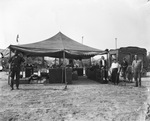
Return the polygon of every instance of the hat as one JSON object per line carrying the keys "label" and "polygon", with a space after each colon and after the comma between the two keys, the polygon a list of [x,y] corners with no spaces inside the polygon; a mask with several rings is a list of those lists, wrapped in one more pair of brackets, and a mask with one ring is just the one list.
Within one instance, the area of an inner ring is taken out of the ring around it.
{"label": "hat", "polygon": [[113,57],[112,60],[117,60],[116,57]]}

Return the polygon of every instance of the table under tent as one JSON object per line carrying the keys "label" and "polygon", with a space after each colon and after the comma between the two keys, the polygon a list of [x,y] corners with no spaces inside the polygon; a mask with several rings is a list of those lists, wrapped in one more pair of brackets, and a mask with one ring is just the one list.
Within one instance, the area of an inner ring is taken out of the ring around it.
{"label": "table under tent", "polygon": [[58,33],[50,38],[49,38],[45,40],[33,43],[28,44],[16,45],[11,45],[9,46],[10,52],[10,58],[11,56],[11,52],[15,51],[15,50],[22,53],[24,55],[22,56],[31,57],[45,57],[62,58],[62,66],[59,68],[49,68],[48,77],[49,75],[49,83],[71,83],[72,81],[72,71],[75,70],[79,72],[77,73],[83,73],[80,71],[84,71],[81,69],[67,67],[65,63],[65,58],[70,59],[77,59],[81,60],[84,59],[88,59],[96,55],[107,53],[106,51],[101,50],[84,45],[70,38],[63,34],[63,33],[60,32]]}

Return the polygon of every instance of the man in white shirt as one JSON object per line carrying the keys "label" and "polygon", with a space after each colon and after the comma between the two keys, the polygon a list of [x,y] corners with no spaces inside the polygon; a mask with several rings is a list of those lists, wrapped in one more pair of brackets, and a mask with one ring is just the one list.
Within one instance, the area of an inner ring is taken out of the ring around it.
{"label": "man in white shirt", "polygon": [[113,83],[118,85],[119,81],[119,75],[120,69],[120,65],[117,61],[116,58],[114,58],[112,63],[111,66],[110,70],[111,72],[111,78]]}

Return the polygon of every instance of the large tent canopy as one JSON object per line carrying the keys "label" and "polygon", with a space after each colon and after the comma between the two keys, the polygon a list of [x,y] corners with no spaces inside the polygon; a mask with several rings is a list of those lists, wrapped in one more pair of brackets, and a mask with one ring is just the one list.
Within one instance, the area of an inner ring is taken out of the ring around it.
{"label": "large tent canopy", "polygon": [[46,56],[58,58],[63,58],[65,55],[65,58],[74,59],[84,59],[92,57],[99,54],[103,54],[106,53],[105,51],[94,48],[87,46],[75,41],[72,39],[68,37],[60,32],[58,33],[52,37],[45,40],[34,43],[18,45],[10,45],[9,47],[12,51],[16,50],[23,53],[24,55],[31,56]]}

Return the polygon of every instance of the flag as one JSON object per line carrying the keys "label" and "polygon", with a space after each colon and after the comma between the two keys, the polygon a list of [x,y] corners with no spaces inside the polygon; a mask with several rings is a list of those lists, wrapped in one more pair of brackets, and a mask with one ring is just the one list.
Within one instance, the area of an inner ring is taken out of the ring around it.
{"label": "flag", "polygon": [[19,34],[18,36],[17,34],[16,41],[18,43]]}

